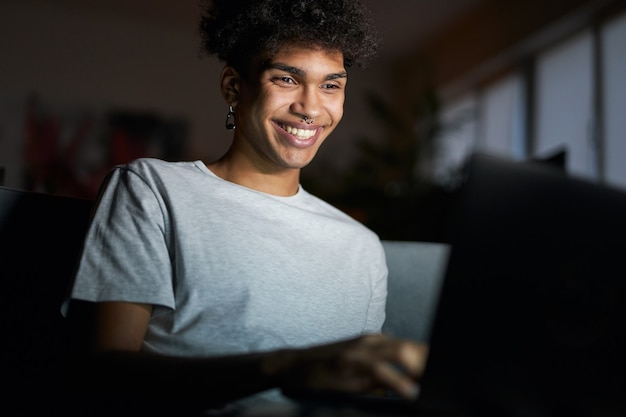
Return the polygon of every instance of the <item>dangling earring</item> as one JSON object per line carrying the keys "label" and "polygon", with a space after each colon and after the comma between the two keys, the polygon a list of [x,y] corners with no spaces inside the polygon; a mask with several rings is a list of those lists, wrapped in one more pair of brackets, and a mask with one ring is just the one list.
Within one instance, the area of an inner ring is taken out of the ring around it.
{"label": "dangling earring", "polygon": [[227,130],[234,130],[236,126],[235,121],[235,114],[232,105],[229,105],[229,109],[226,118],[225,126]]}

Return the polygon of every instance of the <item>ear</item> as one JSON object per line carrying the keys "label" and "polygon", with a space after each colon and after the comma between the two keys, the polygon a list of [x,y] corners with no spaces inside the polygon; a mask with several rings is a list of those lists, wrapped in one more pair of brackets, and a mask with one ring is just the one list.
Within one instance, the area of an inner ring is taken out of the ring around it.
{"label": "ear", "polygon": [[236,106],[238,102],[240,89],[240,85],[241,81],[238,73],[232,66],[226,65],[223,69],[221,73],[221,90],[222,94],[226,101],[228,105]]}

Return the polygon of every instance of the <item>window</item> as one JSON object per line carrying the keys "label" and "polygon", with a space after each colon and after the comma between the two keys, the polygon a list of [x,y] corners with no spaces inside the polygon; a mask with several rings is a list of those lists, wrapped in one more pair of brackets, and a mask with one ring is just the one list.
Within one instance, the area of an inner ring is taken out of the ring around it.
{"label": "window", "polygon": [[573,34],[557,44],[525,52],[515,62],[530,58],[534,63],[522,70],[502,77],[480,89],[476,89],[459,98],[444,103],[440,117],[442,127],[437,145],[438,152],[433,162],[433,181],[443,183],[449,181],[456,168],[473,150],[511,157],[516,160],[549,157],[562,150],[566,152],[566,169],[568,173],[626,188],[626,84],[626,12],[616,18],[600,25],[598,31],[588,27]]}
{"label": "window", "polygon": [[532,152],[535,157],[547,157],[564,148],[567,156],[566,168],[569,173],[580,175],[590,178],[597,178],[597,167],[594,162],[596,149],[593,140],[594,125],[592,104],[593,100],[593,45],[591,32],[587,31],[554,47],[538,56],[536,68],[535,102],[533,107],[536,121],[534,148]]}
{"label": "window", "polygon": [[478,135],[476,143],[478,150],[490,153],[506,156],[511,156],[516,159],[521,159],[526,156],[524,111],[523,80],[519,74],[512,74],[488,87],[481,93],[480,108],[478,115]]}
{"label": "window", "polygon": [[619,18],[606,24],[601,31],[603,100],[602,101],[603,116],[602,118],[604,138],[603,144],[604,178],[610,184],[626,188],[626,49],[625,45],[626,37],[626,13]]}

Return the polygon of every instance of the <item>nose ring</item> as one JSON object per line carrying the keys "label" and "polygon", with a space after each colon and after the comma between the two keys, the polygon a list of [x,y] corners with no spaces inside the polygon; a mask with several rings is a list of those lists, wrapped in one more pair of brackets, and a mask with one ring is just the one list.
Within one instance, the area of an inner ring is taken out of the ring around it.
{"label": "nose ring", "polygon": [[313,118],[309,118],[308,116],[304,115],[302,120],[303,120],[304,123],[309,124],[313,124],[315,123],[315,119]]}

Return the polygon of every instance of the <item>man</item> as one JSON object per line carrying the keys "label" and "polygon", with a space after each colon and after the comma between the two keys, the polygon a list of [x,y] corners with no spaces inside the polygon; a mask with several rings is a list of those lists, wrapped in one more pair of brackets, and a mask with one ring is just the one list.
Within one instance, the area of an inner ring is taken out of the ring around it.
{"label": "man", "polygon": [[359,392],[388,388],[409,398],[416,394],[416,380],[422,371],[426,347],[403,341],[391,340],[379,334],[384,318],[387,271],[382,247],[376,235],[348,216],[306,192],[299,185],[300,170],[309,163],[342,118],[348,66],[368,60],[377,43],[364,9],[353,0],[292,1],[282,0],[230,1],[207,2],[201,27],[206,51],[226,61],[221,76],[221,91],[228,107],[226,126],[234,131],[232,145],[223,157],[207,165],[199,161],[172,163],[145,158],[113,170],[105,185],[88,236],[72,293],[70,316],[76,324],[77,379],[90,381],[91,392],[114,394],[120,408],[127,406],[204,410],[246,399],[280,401],[278,387]]}

